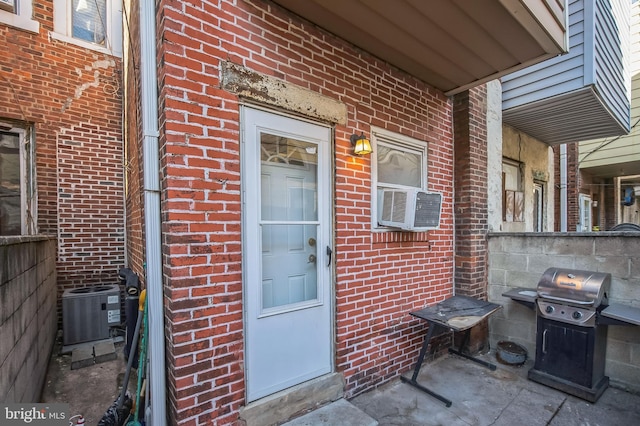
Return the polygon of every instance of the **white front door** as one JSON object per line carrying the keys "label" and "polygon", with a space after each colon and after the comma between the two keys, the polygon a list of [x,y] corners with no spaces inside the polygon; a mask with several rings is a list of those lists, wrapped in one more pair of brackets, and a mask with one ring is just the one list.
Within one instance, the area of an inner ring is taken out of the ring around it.
{"label": "white front door", "polygon": [[330,221],[331,215],[330,182],[330,128],[244,106],[242,113],[243,249],[243,260],[247,398],[249,402],[332,371],[332,315],[331,270],[332,254]]}

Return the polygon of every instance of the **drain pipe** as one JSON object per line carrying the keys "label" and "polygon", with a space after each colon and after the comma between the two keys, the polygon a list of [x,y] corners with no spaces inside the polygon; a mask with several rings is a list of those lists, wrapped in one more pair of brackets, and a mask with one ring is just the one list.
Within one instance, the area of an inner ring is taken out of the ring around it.
{"label": "drain pipe", "polygon": [[560,214],[560,232],[567,232],[567,148],[565,143],[560,146]]}
{"label": "drain pipe", "polygon": [[163,295],[160,214],[160,180],[159,176],[158,119],[156,49],[156,19],[155,0],[140,0],[141,88],[142,132],[144,181],[144,204],[147,306],[149,319],[148,331],[149,335],[149,367],[151,419],[146,424],[161,425],[166,424],[166,391],[164,338]]}

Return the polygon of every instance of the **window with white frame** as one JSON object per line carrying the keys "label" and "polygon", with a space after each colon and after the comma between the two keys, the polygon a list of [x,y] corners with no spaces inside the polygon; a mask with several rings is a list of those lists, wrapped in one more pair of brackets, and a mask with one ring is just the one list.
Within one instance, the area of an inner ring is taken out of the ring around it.
{"label": "window with white frame", "polygon": [[387,229],[378,223],[378,218],[382,208],[382,194],[384,189],[421,189],[426,190],[427,180],[427,142],[422,141],[382,129],[373,127],[371,131],[373,147],[372,170],[372,228],[377,229]]}
{"label": "window with white frame", "polygon": [[117,0],[54,0],[54,32],[51,34],[53,38],[117,56],[121,56],[122,52],[121,32],[122,28],[122,9],[121,2]]}
{"label": "window with white frame", "polygon": [[33,0],[0,0],[0,24],[5,24],[12,27],[36,33],[39,33],[39,22],[33,19]]}
{"label": "window with white frame", "polygon": [[592,219],[591,215],[592,207],[592,200],[590,196],[585,194],[579,194],[579,222],[577,226],[577,232],[588,232],[592,231]]}
{"label": "window with white frame", "polygon": [[35,204],[33,146],[31,139],[32,132],[30,127],[7,123],[0,121],[0,235],[19,235],[36,233]]}

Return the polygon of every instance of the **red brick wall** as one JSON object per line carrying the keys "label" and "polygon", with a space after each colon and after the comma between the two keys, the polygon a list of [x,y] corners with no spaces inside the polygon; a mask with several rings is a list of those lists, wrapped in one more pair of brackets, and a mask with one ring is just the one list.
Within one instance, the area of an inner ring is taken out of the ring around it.
{"label": "red brick wall", "polygon": [[127,267],[131,268],[144,283],[145,243],[144,201],[143,162],[143,145],[135,141],[142,141],[142,130],[140,88],[140,49],[139,6],[138,1],[125,2],[125,13],[128,18],[125,31],[129,31],[130,36],[124,35],[129,40],[128,47],[123,53],[124,70],[125,74],[123,81],[124,100],[125,106],[123,111],[124,129],[126,142],[124,148],[125,182]]}
{"label": "red brick wall", "polygon": [[616,201],[615,197],[616,189],[614,185],[615,183],[614,179],[606,179],[604,182],[605,187],[604,194],[604,218],[601,218],[600,226],[601,226],[600,230],[609,230],[618,223],[617,219],[616,210]]}
{"label": "red brick wall", "polygon": [[58,135],[57,154],[58,186],[58,267],[59,281],[76,285],[117,284],[117,268],[123,266],[124,258],[122,167],[121,131],[111,133],[101,129],[99,134],[95,126],[80,124],[69,129],[60,130]]}
{"label": "red brick wall", "polygon": [[[487,234],[488,230],[487,173],[487,157],[486,86],[483,85],[455,95],[453,110],[455,150],[455,247],[455,286],[457,294],[483,299],[487,298],[488,251]],[[467,348],[472,352],[476,352],[486,347],[488,338],[488,320],[471,329]],[[456,335],[454,343],[459,346],[464,337],[462,332]]]}
{"label": "red brick wall", "polygon": [[457,293],[473,297],[486,298],[487,284],[487,232],[488,228],[487,181],[487,152],[486,107],[486,86],[481,86],[459,94],[454,97],[455,154],[455,221],[456,225],[455,266],[455,284]]}
{"label": "red brick wall", "polygon": [[[230,424],[237,420],[239,408],[244,404],[244,354],[242,310],[239,98],[219,88],[220,62],[228,60],[342,101],[348,106],[348,124],[335,127],[336,339],[336,369],[345,375],[347,396],[354,395],[412,368],[424,333],[424,325],[410,317],[410,311],[441,300],[452,293],[453,259],[453,151],[452,104],[443,94],[267,2],[223,2],[204,11],[188,2],[162,1],[158,7],[161,36],[159,77],[160,81],[163,245],[164,249],[167,343],[167,363],[170,415],[178,424]],[[441,228],[409,241],[373,237],[369,224],[370,204],[371,157],[354,158],[347,138],[356,129],[369,130],[371,124],[429,142],[429,189],[445,193]]]}
{"label": "red brick wall", "polygon": [[117,283],[117,272],[124,262],[124,222],[123,217],[120,76],[121,63],[118,58],[82,48],[50,38],[48,33],[53,30],[52,0],[34,2],[34,16],[41,24],[39,35],[0,24],[0,44],[2,51],[0,58],[0,85],[3,94],[0,98],[0,119],[8,119],[28,123],[34,127],[35,133],[38,231],[42,233],[58,235],[58,294],[67,288],[106,283]]}

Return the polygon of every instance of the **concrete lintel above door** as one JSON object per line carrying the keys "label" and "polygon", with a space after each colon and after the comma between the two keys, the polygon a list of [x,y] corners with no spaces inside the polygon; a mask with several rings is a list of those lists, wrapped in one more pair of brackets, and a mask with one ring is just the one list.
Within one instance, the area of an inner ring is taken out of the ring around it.
{"label": "concrete lintel above door", "polygon": [[345,103],[274,77],[259,73],[246,67],[229,62],[221,62],[221,84],[223,89],[242,97],[304,115],[305,116],[327,122],[346,125],[347,119],[347,108]]}

